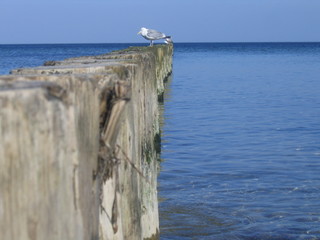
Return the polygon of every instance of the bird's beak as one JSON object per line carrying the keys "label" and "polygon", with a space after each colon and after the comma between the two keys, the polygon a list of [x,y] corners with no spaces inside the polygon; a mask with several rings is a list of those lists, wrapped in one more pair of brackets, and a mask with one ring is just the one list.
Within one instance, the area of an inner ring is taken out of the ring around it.
{"label": "bird's beak", "polygon": [[137,35],[141,34],[141,32],[140,30],[137,34]]}

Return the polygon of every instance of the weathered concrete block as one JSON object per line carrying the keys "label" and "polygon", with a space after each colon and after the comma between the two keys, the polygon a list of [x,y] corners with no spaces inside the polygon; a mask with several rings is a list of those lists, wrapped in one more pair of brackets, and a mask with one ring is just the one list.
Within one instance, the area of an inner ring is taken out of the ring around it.
{"label": "weathered concrete block", "polygon": [[[2,239],[86,239],[87,236],[93,238],[98,235],[93,230],[90,234],[88,229],[83,229],[86,218],[80,208],[81,202],[85,199],[80,199],[79,186],[80,182],[79,175],[79,153],[76,140],[76,134],[74,126],[74,109],[63,89],[56,85],[44,83],[40,84],[20,83],[12,86],[1,84],[0,97],[0,191],[0,230]],[[98,219],[94,213],[94,209],[88,206],[92,219]]]}
{"label": "weathered concrete block", "polygon": [[159,237],[159,223],[157,193],[157,146],[155,142],[159,137],[159,117],[158,100],[164,90],[163,80],[171,73],[173,47],[169,45],[158,45],[153,47],[133,48],[104,55],[69,59],[58,62],[51,62],[42,67],[12,70],[12,75],[0,77],[0,234],[6,239],[154,239]]}

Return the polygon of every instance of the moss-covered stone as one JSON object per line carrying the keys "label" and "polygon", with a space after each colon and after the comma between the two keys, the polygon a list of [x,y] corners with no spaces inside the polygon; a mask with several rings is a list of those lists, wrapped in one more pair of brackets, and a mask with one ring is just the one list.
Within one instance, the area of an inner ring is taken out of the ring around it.
{"label": "moss-covered stone", "polygon": [[149,164],[150,164],[153,158],[153,148],[152,148],[150,143],[148,142],[146,142],[143,147],[142,149],[143,155],[144,160]]}
{"label": "moss-covered stone", "polygon": [[156,240],[160,239],[160,233],[158,229],[157,229],[156,233],[151,236],[151,237],[145,238],[142,240]]}

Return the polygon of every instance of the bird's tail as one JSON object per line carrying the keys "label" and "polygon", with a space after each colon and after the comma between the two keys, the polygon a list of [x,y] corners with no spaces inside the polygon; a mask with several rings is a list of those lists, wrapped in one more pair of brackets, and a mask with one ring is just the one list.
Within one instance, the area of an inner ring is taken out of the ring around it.
{"label": "bird's tail", "polygon": [[167,36],[165,39],[165,43],[168,44],[173,44],[173,42],[170,36]]}
{"label": "bird's tail", "polygon": [[165,38],[170,38],[171,40],[171,36],[165,36]]}

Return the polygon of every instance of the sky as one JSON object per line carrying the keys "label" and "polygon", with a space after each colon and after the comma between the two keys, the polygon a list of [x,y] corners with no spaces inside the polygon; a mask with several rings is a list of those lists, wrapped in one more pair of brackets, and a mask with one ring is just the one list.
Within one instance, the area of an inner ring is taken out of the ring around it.
{"label": "sky", "polygon": [[146,41],[137,34],[141,27],[153,28],[171,36],[175,42],[303,42],[307,41],[320,42],[320,0],[164,0],[158,1],[148,0],[39,0],[0,0],[0,44],[58,43],[133,43]]}

